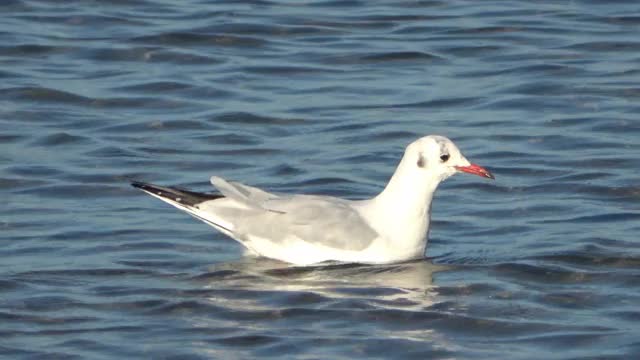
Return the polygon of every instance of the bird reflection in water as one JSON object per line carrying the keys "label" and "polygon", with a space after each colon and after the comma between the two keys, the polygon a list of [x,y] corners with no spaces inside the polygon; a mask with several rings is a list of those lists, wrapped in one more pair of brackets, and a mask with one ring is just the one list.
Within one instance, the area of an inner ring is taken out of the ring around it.
{"label": "bird reflection in water", "polygon": [[[326,263],[315,266],[298,267],[277,261],[259,257],[244,257],[241,261],[219,264],[210,267],[208,273],[198,276],[197,280],[207,282],[206,288],[221,290],[240,290],[274,292],[312,293],[328,299],[356,299],[365,301],[370,305],[391,308],[397,307],[403,310],[416,309],[423,309],[432,305],[437,297],[437,288],[433,284],[433,274],[439,271],[448,270],[449,266],[437,265],[424,258],[400,263],[375,265],[334,263]],[[259,297],[253,297],[244,306],[261,307]],[[222,299],[213,298],[212,301],[217,301]]]}

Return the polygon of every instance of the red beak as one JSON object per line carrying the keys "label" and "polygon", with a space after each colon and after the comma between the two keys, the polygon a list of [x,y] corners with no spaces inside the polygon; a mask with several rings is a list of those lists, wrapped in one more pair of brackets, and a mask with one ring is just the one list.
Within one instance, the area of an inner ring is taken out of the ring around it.
{"label": "red beak", "polygon": [[460,171],[465,172],[476,175],[492,179],[496,179],[495,178],[489,171],[482,167],[476,164],[472,164],[468,166],[456,166],[455,168]]}

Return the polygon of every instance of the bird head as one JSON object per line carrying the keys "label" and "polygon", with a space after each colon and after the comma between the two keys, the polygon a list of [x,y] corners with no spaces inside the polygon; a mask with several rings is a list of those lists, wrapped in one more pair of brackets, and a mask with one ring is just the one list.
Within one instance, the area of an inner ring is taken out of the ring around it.
{"label": "bird head", "polygon": [[410,144],[405,153],[410,156],[410,160],[415,161],[415,166],[421,171],[425,172],[441,181],[459,172],[463,172],[488,178],[494,179],[494,176],[486,169],[476,164],[469,162],[453,142],[449,139],[445,137],[436,135],[430,135],[419,139]]}

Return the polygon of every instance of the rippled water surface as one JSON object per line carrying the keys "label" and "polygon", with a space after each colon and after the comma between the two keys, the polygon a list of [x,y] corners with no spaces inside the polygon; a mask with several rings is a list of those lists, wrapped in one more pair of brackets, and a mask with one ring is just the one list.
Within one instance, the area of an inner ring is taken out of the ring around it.
{"label": "rippled water surface", "polygon": [[[101,1],[7,0],[0,2],[0,191],[0,354],[10,358],[118,359],[129,358],[314,358],[632,359],[640,357],[640,8],[636,1],[184,1],[140,0]],[[498,178],[493,182],[470,176],[456,176],[440,186],[433,207],[434,220],[426,260],[383,266],[340,264],[295,269],[277,262],[243,256],[241,246],[194,219],[128,186],[131,178],[209,192],[208,177],[214,174],[272,190],[363,198],[377,194],[390,176],[406,144],[420,136],[436,133],[452,138],[471,160],[489,168]]]}

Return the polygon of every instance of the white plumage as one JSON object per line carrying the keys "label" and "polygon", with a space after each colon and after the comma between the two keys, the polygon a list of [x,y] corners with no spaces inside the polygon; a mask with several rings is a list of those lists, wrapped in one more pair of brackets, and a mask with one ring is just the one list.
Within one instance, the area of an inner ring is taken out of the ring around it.
{"label": "white plumage", "polygon": [[450,140],[444,137],[432,135],[418,139],[408,146],[402,159],[391,179],[383,191],[372,199],[356,201],[327,196],[309,195],[289,195],[275,194],[253,187],[215,177],[211,177],[211,182],[222,195],[204,194],[138,182],[131,184],[207,223],[237,241],[256,254],[299,265],[307,265],[330,260],[346,262],[373,263],[387,263],[408,260],[424,256],[429,227],[433,195],[439,183],[456,172],[461,171],[492,178],[491,174],[482,167],[470,163]]}

